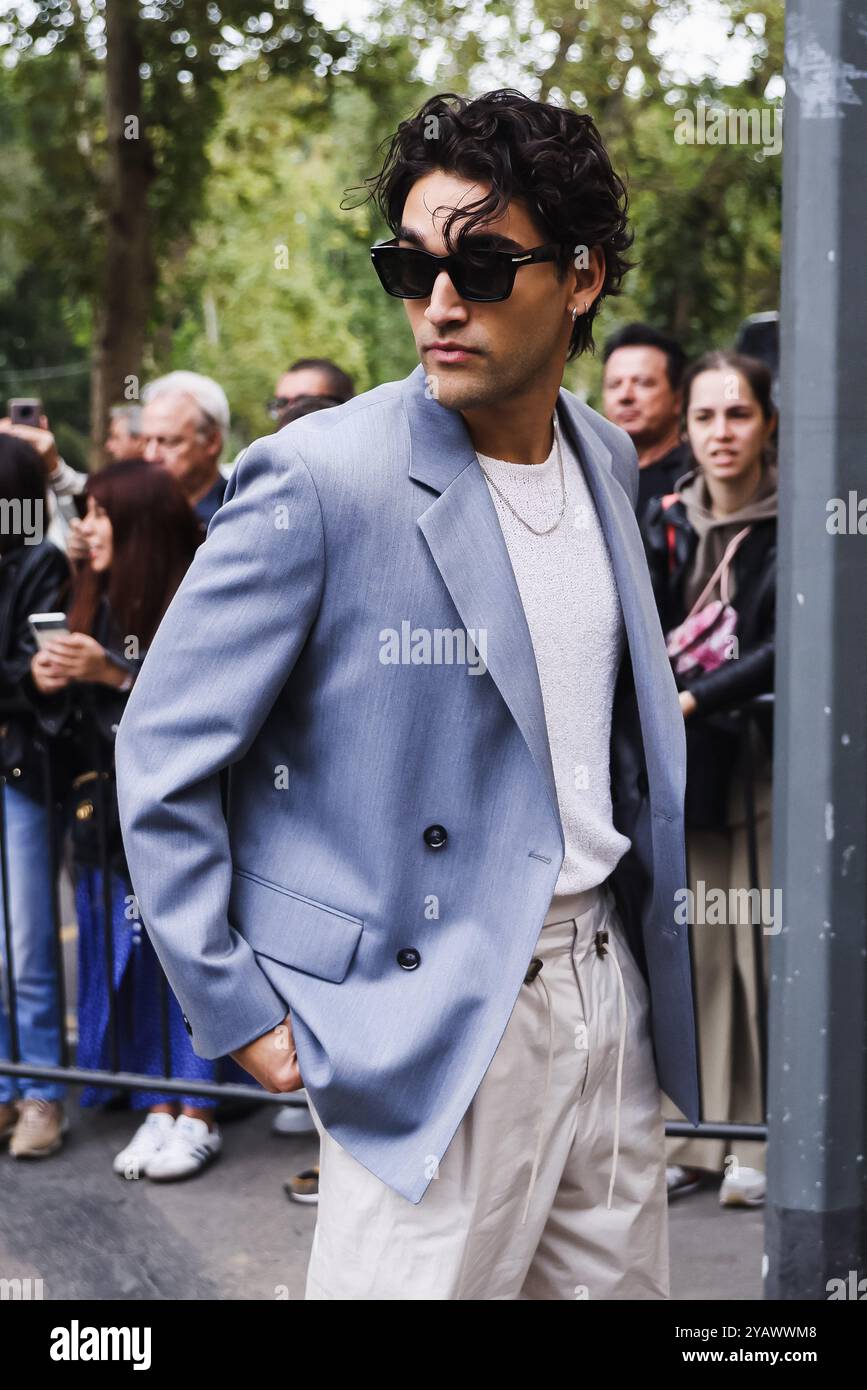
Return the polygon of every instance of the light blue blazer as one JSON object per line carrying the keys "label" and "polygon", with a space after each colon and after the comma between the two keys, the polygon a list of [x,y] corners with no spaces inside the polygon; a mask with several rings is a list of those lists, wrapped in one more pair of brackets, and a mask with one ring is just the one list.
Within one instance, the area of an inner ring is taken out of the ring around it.
{"label": "light blue blazer", "polygon": [[[219,509],[151,644],[117,732],[116,753],[120,817],[132,880],[146,928],[185,1014],[196,1053],[209,1060],[234,1051],[292,1015],[300,1073],[327,1130],[366,1167],[413,1204],[421,1199],[497,1048],[522,985],[565,853],[534,652],[500,525],[463,419],[430,396],[421,364],[409,376],[307,417],[252,445],[236,465]],[[612,715],[611,778],[615,824],[633,843],[610,880],[637,960],[649,983],[655,1056],[661,1086],[692,1121],[698,1120],[698,1081],[686,928],[675,922],[675,893],[686,884],[682,814],[685,773],[684,729],[634,514],[639,478],[635,450],[625,434],[562,389],[556,410],[584,468],[610,551],[628,637]],[[231,765],[225,815],[219,774]]]}

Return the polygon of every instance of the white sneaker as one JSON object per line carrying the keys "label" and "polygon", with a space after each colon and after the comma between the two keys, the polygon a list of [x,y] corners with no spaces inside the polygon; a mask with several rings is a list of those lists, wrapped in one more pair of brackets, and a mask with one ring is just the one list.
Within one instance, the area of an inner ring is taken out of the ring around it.
{"label": "white sneaker", "polygon": [[667,1193],[669,1200],[690,1194],[698,1190],[702,1184],[702,1177],[698,1170],[686,1168],[680,1165],[675,1164],[666,1166]]}
{"label": "white sneaker", "polygon": [[766,1193],[766,1174],[752,1167],[740,1166],[736,1173],[724,1178],[720,1187],[719,1198],[720,1206],[739,1207],[751,1207],[764,1205]]}
{"label": "white sneaker", "polygon": [[137,1130],[129,1144],[117,1154],[113,1162],[113,1171],[129,1180],[139,1179],[144,1175],[144,1167],[148,1160],[164,1146],[175,1124],[175,1117],[167,1112],[150,1112]]}
{"label": "white sneaker", "polygon": [[308,1108],[306,1089],[302,1088],[291,1093],[288,1102],[278,1107],[272,1123],[272,1133],[282,1136],[287,1135],[296,1135],[316,1132],[316,1127]]}
{"label": "white sneaker", "polygon": [[216,1158],[222,1147],[221,1135],[218,1128],[211,1130],[205,1121],[199,1118],[182,1114],[177,1117],[166,1143],[153,1154],[144,1167],[144,1175],[150,1179],[160,1181],[177,1180],[191,1176],[205,1168]]}

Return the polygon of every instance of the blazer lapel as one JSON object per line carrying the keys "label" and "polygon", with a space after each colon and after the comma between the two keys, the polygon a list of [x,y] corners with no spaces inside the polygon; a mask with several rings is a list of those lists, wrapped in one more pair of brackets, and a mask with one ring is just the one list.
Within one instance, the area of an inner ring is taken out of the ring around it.
{"label": "blazer lapel", "polygon": [[[402,384],[409,429],[410,477],[438,494],[417,521],[466,629],[486,633],[487,651],[483,654],[488,670],[518,726],[544,782],[563,839],[540,685],[530,634],[499,520],[461,413],[444,408],[428,393],[421,363]],[[635,682],[652,805],[669,816],[677,813],[666,790],[677,782],[686,753],[678,742],[668,748],[664,735],[675,713],[680,718],[637,522],[628,496],[612,472],[612,455],[568,393],[561,388],[557,403],[558,417],[584,469],[610,555],[622,611]]]}
{"label": "blazer lapel", "polygon": [[422,364],[404,381],[404,399],[409,427],[410,477],[439,493],[417,519],[419,527],[469,636],[482,632],[485,645],[480,654],[522,735],[544,783],[565,852],[539,678],[530,633],[496,510],[461,413],[446,409],[427,394]]}

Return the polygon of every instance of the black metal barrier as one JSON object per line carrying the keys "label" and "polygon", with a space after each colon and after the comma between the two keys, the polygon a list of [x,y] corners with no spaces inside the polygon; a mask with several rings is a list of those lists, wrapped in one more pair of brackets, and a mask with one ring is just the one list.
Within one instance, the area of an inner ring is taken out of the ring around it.
{"label": "black metal barrier", "polygon": [[[268,1093],[251,1078],[250,1084],[172,1076],[170,1061],[169,986],[163,971],[158,972],[161,1070],[150,1074],[121,1070],[114,968],[112,890],[112,865],[106,833],[110,775],[110,754],[103,740],[93,733],[90,742],[92,768],[76,778],[63,798],[63,833],[58,837],[55,825],[52,761],[47,748],[41,752],[43,807],[48,808],[45,850],[48,859],[53,927],[57,1021],[60,1044],[57,1066],[37,1064],[21,1059],[17,991],[9,890],[10,860],[4,796],[0,796],[0,902],[3,910],[2,957],[0,966],[0,1005],[8,1017],[11,1057],[0,1056],[0,1074],[73,1084],[104,1086],[118,1090],[143,1090],[235,1100],[241,1099],[280,1104],[292,1103],[293,1093]],[[67,994],[60,905],[60,878],[75,793],[85,789],[91,794],[79,807],[80,814],[94,814],[97,831],[98,859],[102,888],[102,947],[108,1002],[108,1044],[111,1065],[109,1069],[82,1068],[72,1063],[67,1018]],[[16,701],[0,701],[0,725],[7,715],[26,712],[27,707]],[[0,774],[0,787],[14,784],[17,769]],[[82,686],[77,697],[87,704],[88,690]]]}
{"label": "black metal barrier", "polygon": [[[250,1099],[278,1104],[291,1103],[292,1093],[269,1093],[251,1080],[251,1084],[173,1077],[170,1070],[169,987],[164,974],[160,971],[161,1072],[146,1074],[120,1070],[112,933],[111,875],[106,834],[105,798],[108,793],[103,741],[93,738],[94,770],[83,777],[92,781],[98,816],[100,865],[103,894],[103,949],[109,1000],[109,1041],[112,1067],[107,1070],[83,1069],[71,1063],[66,1022],[66,989],[60,914],[59,882],[64,836],[57,838],[53,814],[49,814],[46,850],[51,868],[52,899],[60,1052],[57,1066],[36,1065],[21,1060],[17,1019],[15,969],[8,891],[8,843],[4,799],[0,795],[0,888],[3,910],[3,994],[9,1020],[11,1058],[0,1057],[0,1074],[124,1089],[159,1090],[178,1095],[190,1094],[229,1099]],[[755,699],[738,712],[742,745],[750,888],[760,889],[752,755],[755,711],[773,705],[773,695]],[[667,1136],[736,1139],[767,1139],[767,1124],[704,1121],[697,1127],[674,1119],[665,1125]],[[761,921],[752,923],[762,1072],[763,1109],[766,1114],[767,1064],[767,1008]],[[42,756],[44,805],[51,808],[55,800],[50,759],[47,753]],[[19,706],[0,701],[0,720]],[[14,770],[0,777],[0,785],[14,778]]]}

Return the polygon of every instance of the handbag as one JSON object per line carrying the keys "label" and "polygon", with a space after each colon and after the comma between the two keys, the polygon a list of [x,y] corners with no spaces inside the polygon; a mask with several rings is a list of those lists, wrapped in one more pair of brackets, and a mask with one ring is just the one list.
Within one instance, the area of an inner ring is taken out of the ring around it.
{"label": "handbag", "polygon": [[[738,616],[729,599],[729,580],[732,557],[753,527],[747,525],[729,543],[720,562],[684,620],[666,634],[666,647],[676,675],[687,678],[718,669],[730,656],[730,646],[737,626]],[[718,582],[720,586],[720,597],[706,602]]]}
{"label": "handbag", "polygon": [[[726,827],[731,772],[740,745],[739,734],[726,712],[696,720],[686,720],[687,775],[684,806],[684,823],[688,830],[720,830]],[[666,646],[676,674],[687,678],[718,668],[729,656],[729,645],[737,624],[737,613],[729,601],[729,572],[733,555],[752,528],[748,526],[738,533],[728,545],[721,561],[684,620],[666,634]],[[667,528],[670,573],[674,568],[675,528],[671,524]],[[719,578],[721,595],[719,599],[704,603]],[[676,493],[663,498],[663,508],[680,499]]]}

